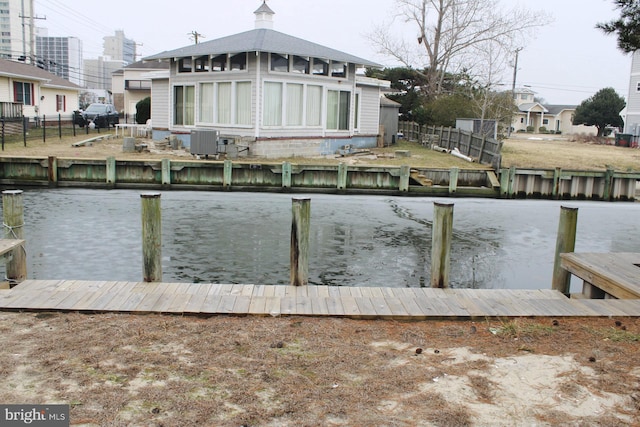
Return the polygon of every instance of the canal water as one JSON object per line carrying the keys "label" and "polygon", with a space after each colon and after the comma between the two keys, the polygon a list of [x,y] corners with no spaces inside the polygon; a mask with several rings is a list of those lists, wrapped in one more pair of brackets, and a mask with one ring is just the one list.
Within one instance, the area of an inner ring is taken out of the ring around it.
{"label": "canal water", "polygon": [[[450,278],[452,287],[524,289],[550,289],[557,230],[561,205],[579,208],[576,251],[607,252],[640,252],[640,203],[566,202],[531,200],[457,199],[376,196],[302,195],[260,193],[162,191],[163,281],[168,282],[189,282],[287,284],[289,279],[289,253],[292,197],[311,198],[310,283],[327,285],[416,287],[429,286],[433,201],[454,203],[453,239]],[[125,281],[140,281],[142,277],[141,211],[140,190],[37,189],[24,191],[25,219],[29,278]],[[580,283],[574,278],[572,292],[580,289]]]}

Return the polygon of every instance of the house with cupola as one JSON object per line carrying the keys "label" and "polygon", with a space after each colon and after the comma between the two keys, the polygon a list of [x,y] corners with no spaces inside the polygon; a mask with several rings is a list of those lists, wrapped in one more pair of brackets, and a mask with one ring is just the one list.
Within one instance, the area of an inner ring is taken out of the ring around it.
{"label": "house with cupola", "polygon": [[145,57],[143,61],[161,61],[169,64],[168,71],[151,75],[152,121],[152,136],[157,140],[173,135],[181,139],[187,147],[195,131],[214,129],[227,140],[247,148],[251,155],[269,157],[330,155],[346,146],[357,148],[375,147],[380,131],[380,91],[390,86],[389,82],[365,77],[364,68],[381,66],[375,62],[274,30],[274,11],[264,2],[255,12],[255,29]]}
{"label": "house with cupola", "polygon": [[576,105],[561,105],[543,104],[535,99],[536,92],[526,87],[524,88],[517,88],[513,93],[514,99],[517,109],[512,120],[512,131],[517,132],[527,132],[528,129],[534,133],[537,133],[544,129],[550,133],[573,134],[597,134],[597,129],[593,126],[573,125],[573,116],[577,107]]}

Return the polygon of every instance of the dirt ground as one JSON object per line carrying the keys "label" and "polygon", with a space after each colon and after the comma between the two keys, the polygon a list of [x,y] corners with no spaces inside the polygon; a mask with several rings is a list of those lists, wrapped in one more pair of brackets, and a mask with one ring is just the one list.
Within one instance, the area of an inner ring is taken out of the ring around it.
{"label": "dirt ground", "polygon": [[[502,167],[537,168],[585,170],[604,170],[609,165],[621,172],[640,172],[640,149],[613,146],[609,143],[577,137],[545,135],[514,134],[511,139],[505,140],[502,150]],[[26,148],[22,142],[8,144],[0,155],[13,156],[47,156],[104,159],[111,155],[118,159],[142,160],[167,158],[178,160],[194,160],[195,158],[185,149],[174,150],[157,148],[151,139],[136,139],[136,143],[148,145],[148,151],[128,153],[123,152],[123,138],[104,139],[85,146],[73,147],[72,143],[99,136],[96,132],[88,135],[80,135],[61,139],[54,137],[48,138],[46,143],[35,140],[28,141]],[[393,146],[370,150],[370,154],[362,154],[351,156],[323,156],[312,158],[269,159],[268,163],[280,163],[284,160],[299,164],[335,164],[342,162],[352,165],[380,165],[399,166],[407,163],[413,167],[446,168],[454,167],[475,169],[487,167],[476,163],[471,163],[452,156],[427,149],[416,143],[401,141]],[[395,150],[408,150],[412,156],[407,158],[395,158]],[[242,161],[266,162],[265,158],[243,157]]]}
{"label": "dirt ground", "polygon": [[70,404],[71,425],[80,426],[525,426],[601,426],[640,425],[640,321],[636,319],[535,319],[405,322],[296,317],[191,317],[154,315],[0,312],[0,371],[0,403]]}
{"label": "dirt ground", "polygon": [[[558,426],[603,426],[640,425],[640,320],[636,318],[572,319],[524,319],[406,322],[296,317],[189,317],[158,315],[0,312],[0,403],[70,404],[71,424],[75,426]],[[9,155],[50,155],[62,157],[191,158],[187,152],[122,153],[122,140],[115,139],[76,149],[68,141],[7,151]],[[623,157],[640,155],[640,151],[627,149]],[[620,147],[608,147],[611,153]]]}

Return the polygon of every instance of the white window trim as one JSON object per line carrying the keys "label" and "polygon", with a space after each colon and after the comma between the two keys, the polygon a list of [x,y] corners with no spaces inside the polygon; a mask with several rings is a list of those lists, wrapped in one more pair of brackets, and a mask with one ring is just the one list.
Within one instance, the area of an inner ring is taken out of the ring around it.
{"label": "white window trim", "polygon": [[[262,116],[259,119],[262,128],[267,129],[305,129],[326,130],[326,111],[327,87],[317,82],[301,82],[276,79],[266,79],[262,82],[261,89],[263,96],[261,103],[261,110],[263,115],[266,110],[264,97],[265,89],[264,85],[267,83],[277,83],[282,85],[282,109],[281,116],[282,120],[280,125],[264,125],[264,121]],[[286,121],[287,105],[287,85],[303,85],[303,95],[302,104],[303,112],[301,125],[287,125]],[[308,86],[318,86],[322,88],[321,105],[320,107],[321,115],[320,125],[310,126],[307,125],[307,106]]]}
{"label": "white window trim", "polygon": [[[254,124],[237,124],[237,83],[249,83],[251,86],[251,90],[253,93],[253,82],[250,80],[223,80],[221,81],[204,81],[196,83],[196,103],[197,109],[196,122],[196,126],[200,125],[205,126],[217,126],[230,128],[249,129],[253,128]],[[217,122],[218,112],[218,98],[219,84],[226,84],[231,83],[231,123],[223,123]],[[201,86],[204,84],[213,84],[213,98],[212,102],[213,122],[205,122],[200,120],[201,113],[200,108],[201,104],[200,100],[201,94]],[[253,110],[250,102],[250,110],[251,121],[254,122]]]}

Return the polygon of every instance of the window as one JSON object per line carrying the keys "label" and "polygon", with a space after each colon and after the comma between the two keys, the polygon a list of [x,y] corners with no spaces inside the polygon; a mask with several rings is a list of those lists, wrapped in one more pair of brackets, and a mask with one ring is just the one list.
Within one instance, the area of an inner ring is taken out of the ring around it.
{"label": "window", "polygon": [[350,92],[329,90],[327,93],[327,129],[334,130],[349,130],[350,98]]}
{"label": "window", "polygon": [[636,92],[640,92],[640,82],[638,82],[636,88]]}
{"label": "window", "polygon": [[225,71],[227,68],[227,56],[226,54],[222,54],[217,56],[212,59],[212,71]]}
{"label": "window", "polygon": [[286,108],[287,112],[286,117],[287,117],[286,124],[288,126],[302,126],[303,122],[303,92],[304,86],[301,84],[286,84],[287,98]]}
{"label": "window", "polygon": [[321,126],[322,110],[322,86],[308,85],[307,88],[306,111],[306,126]]}
{"label": "window", "polygon": [[265,82],[264,89],[264,101],[263,124],[265,126],[282,126],[282,83],[270,82]]}
{"label": "window", "polygon": [[202,83],[199,87],[199,121],[203,123],[213,124],[242,125],[251,125],[251,82],[221,82],[214,85],[214,83]]}
{"label": "window", "polygon": [[282,72],[289,72],[289,60],[287,55],[282,55],[274,53],[271,53],[270,58],[271,62],[270,69],[271,71]]}
{"label": "window", "polygon": [[314,58],[313,61],[313,75],[322,75],[327,76],[329,72],[329,65],[328,61],[324,61],[318,58]]}
{"label": "window", "polygon": [[199,121],[205,123],[214,123],[214,84],[212,83],[200,83],[199,102]]}
{"label": "window", "polygon": [[547,119],[543,119],[543,125],[547,125],[549,124],[549,120]]}
{"label": "window", "polygon": [[208,72],[209,70],[209,57],[207,56],[203,56],[195,59],[195,71],[198,72]]}
{"label": "window", "polygon": [[174,86],[174,124],[179,125],[190,126],[194,126],[194,95],[195,91],[194,86]]}
{"label": "window", "polygon": [[230,69],[233,71],[247,70],[247,56],[246,52],[244,52],[231,56],[230,61]]}
{"label": "window", "polygon": [[32,83],[18,82],[14,82],[14,102],[21,102],[25,105],[34,105],[34,101],[33,97],[34,93],[34,87]]}
{"label": "window", "polygon": [[291,71],[294,73],[309,74],[310,67],[310,63],[309,58],[302,57],[298,56],[293,56],[292,67]]}
{"label": "window", "polygon": [[347,66],[344,62],[332,61],[331,64],[331,76],[334,77],[342,77],[342,78],[346,77],[347,71]]}
{"label": "window", "polygon": [[183,58],[178,61],[178,72],[191,72],[192,70],[192,58]]}
{"label": "window", "polygon": [[226,82],[224,83],[218,83],[217,88],[217,118],[216,122],[220,124],[231,124],[232,92],[232,82]]}
{"label": "window", "polygon": [[66,110],[66,96],[64,95],[56,95],[56,111],[63,112],[67,111]]}
{"label": "window", "polygon": [[238,82],[236,85],[236,109],[235,107],[236,115],[235,122],[239,125],[251,125],[251,82]]}

